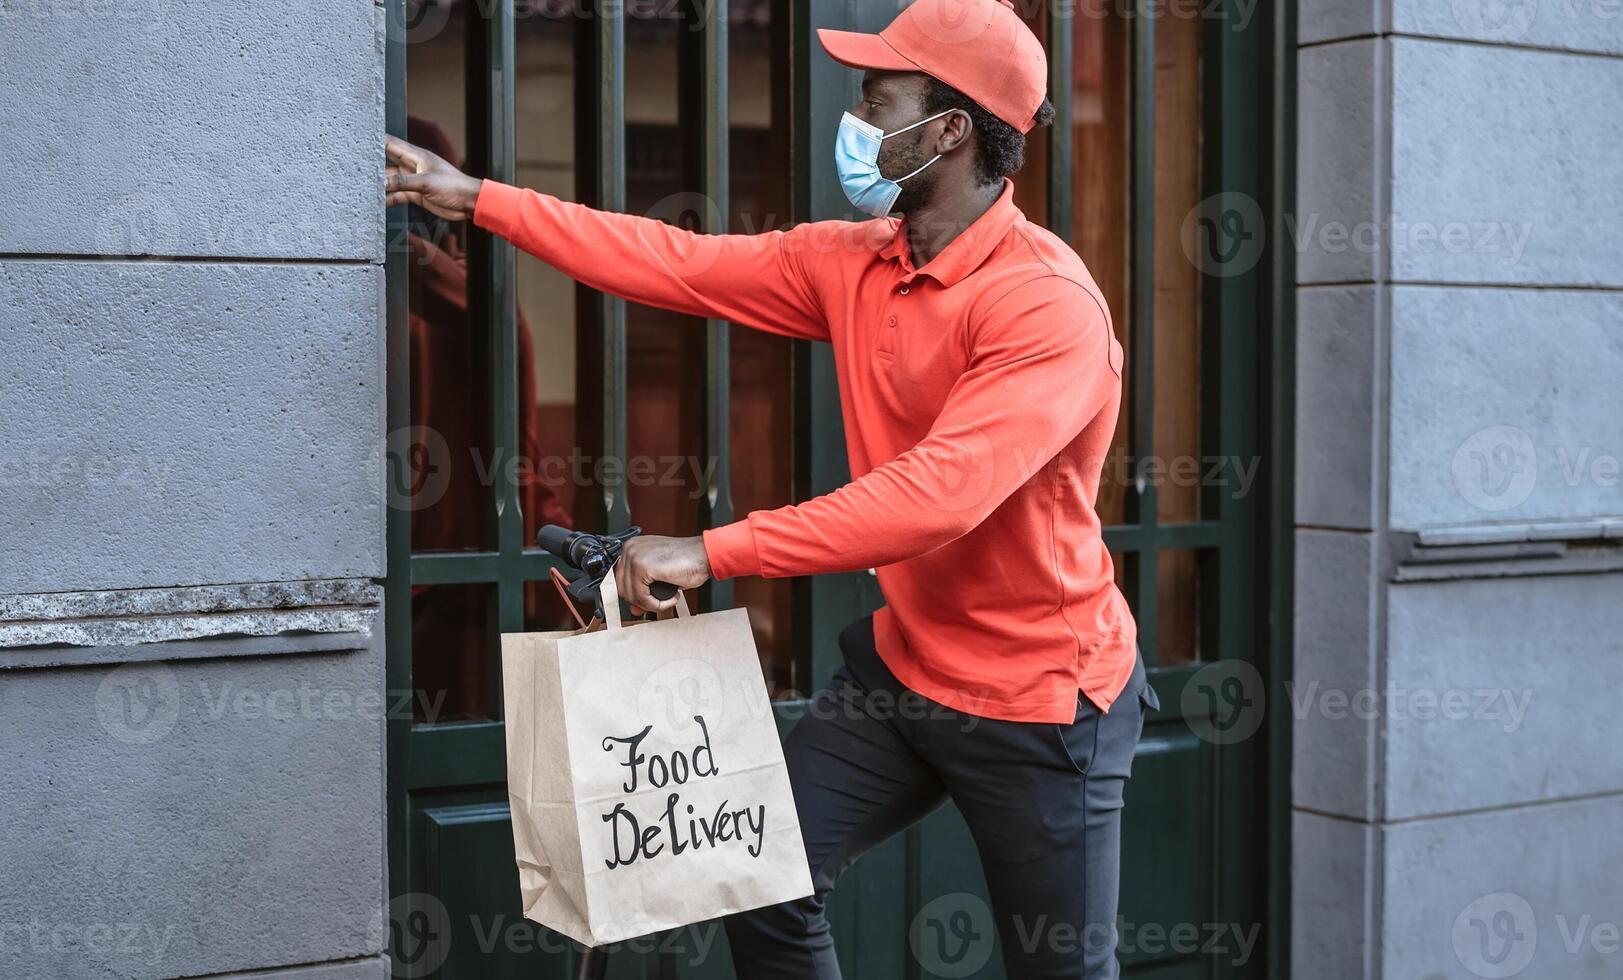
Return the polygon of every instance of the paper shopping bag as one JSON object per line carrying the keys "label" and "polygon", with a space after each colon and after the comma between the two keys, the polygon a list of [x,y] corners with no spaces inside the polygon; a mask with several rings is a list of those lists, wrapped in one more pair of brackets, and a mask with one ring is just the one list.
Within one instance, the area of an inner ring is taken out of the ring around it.
{"label": "paper shopping bag", "polygon": [[509,794],[524,916],[588,945],[601,945],[811,894],[812,886],[791,790],[747,614],[742,608],[692,616],[683,600],[674,619],[622,624],[611,573],[602,585],[606,624],[583,631],[502,635]]}

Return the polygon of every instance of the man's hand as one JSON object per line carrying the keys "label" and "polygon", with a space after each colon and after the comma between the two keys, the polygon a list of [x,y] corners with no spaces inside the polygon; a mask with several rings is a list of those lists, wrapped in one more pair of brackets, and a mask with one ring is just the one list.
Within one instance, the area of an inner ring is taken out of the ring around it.
{"label": "man's hand", "polygon": [[402,204],[416,204],[442,218],[461,221],[472,217],[482,182],[465,174],[439,156],[391,135],[385,141],[387,207]]}
{"label": "man's hand", "polygon": [[682,589],[697,588],[710,578],[711,572],[702,536],[679,538],[642,535],[627,541],[614,568],[618,593],[636,610],[661,610],[675,608],[676,597],[661,601],[653,597],[649,589],[651,582],[663,581]]}

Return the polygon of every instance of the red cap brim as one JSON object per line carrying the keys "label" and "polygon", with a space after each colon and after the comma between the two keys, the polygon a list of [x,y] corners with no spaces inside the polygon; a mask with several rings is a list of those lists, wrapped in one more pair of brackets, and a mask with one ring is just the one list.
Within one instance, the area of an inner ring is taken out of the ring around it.
{"label": "red cap brim", "polygon": [[817,32],[818,39],[827,53],[838,62],[852,68],[904,71],[923,71],[916,63],[900,54],[879,35],[819,28]]}

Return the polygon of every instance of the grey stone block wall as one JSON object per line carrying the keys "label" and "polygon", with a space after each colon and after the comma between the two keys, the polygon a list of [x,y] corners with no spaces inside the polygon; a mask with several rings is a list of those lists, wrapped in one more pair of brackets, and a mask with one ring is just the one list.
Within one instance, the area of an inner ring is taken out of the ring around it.
{"label": "grey stone block wall", "polygon": [[0,975],[11,977],[271,976],[280,980],[378,980],[386,975],[384,757],[385,684],[381,592],[385,564],[382,136],[384,6],[364,3],[235,5],[183,0],[83,3],[0,0],[0,171],[8,174],[0,234],[0,672],[0,798]]}
{"label": "grey stone block wall", "polygon": [[1622,976],[1623,767],[1614,694],[1623,687],[1623,257],[1617,219],[1623,203],[1623,8],[1599,3],[1391,0],[1304,0],[1301,6],[1299,103],[1298,272],[1298,438],[1293,791],[1293,975],[1318,978],[1593,978]]}
{"label": "grey stone block wall", "polygon": [[0,416],[27,420],[8,441],[8,478],[0,487],[0,537],[10,542],[10,560],[0,567],[0,592],[36,592],[383,575],[381,433],[383,426],[382,339],[378,313],[382,272],[379,266],[267,263],[64,261],[0,259],[0,330],[14,351],[0,366]]}

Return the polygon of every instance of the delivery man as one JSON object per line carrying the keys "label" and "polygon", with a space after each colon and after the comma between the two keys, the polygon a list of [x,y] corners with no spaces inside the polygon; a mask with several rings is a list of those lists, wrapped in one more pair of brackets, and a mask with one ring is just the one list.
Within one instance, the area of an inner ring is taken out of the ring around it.
{"label": "delivery man", "polygon": [[[738,976],[750,980],[839,977],[824,900],[836,877],[857,858],[951,798],[967,821],[981,858],[1010,978],[1114,978],[1122,796],[1146,708],[1156,707],[1137,656],[1135,622],[1115,582],[1094,501],[1118,416],[1123,355],[1101,292],[1075,252],[1016,208],[1010,177],[1023,163],[1024,133],[1051,120],[1044,49],[1005,0],[915,0],[879,35],[819,30],[828,54],[864,74],[861,99],[840,121],[834,164],[848,198],[874,221],[810,223],[760,235],[699,236],[649,218],[601,211],[463,174],[437,156],[394,138],[388,142],[388,204],[415,203],[449,219],[471,219],[587,285],[633,301],[833,345],[853,481],[827,495],[684,538],[644,536],[629,542],[615,572],[621,595],[645,610],[665,606],[648,591],[655,580],[692,588],[711,578],[796,576],[874,568],[887,605],[840,636],[845,665],[786,740],[785,753],[816,891],[812,898],[730,917],[726,924]],[[926,927],[914,944],[960,944],[992,936],[936,935]]]}

